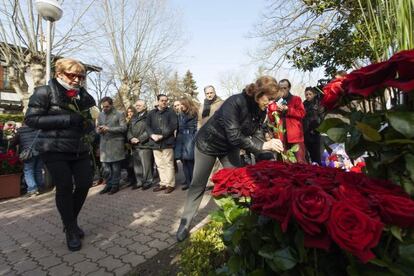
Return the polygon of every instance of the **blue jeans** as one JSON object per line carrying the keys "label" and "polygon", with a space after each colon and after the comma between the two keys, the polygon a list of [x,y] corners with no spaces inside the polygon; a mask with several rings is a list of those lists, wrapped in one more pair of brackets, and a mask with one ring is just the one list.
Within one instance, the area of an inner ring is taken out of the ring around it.
{"label": "blue jeans", "polygon": [[121,169],[122,159],[121,161],[111,162],[104,162],[102,163],[104,174],[103,172],[103,176],[106,181],[106,186],[109,187],[119,187],[119,185],[121,177]]}
{"label": "blue jeans", "polygon": [[44,187],[43,173],[42,172],[43,167],[43,163],[40,157],[38,156],[33,156],[33,157],[25,161],[24,162],[24,170],[23,168],[25,180],[28,187],[27,190],[28,193],[34,192]]}

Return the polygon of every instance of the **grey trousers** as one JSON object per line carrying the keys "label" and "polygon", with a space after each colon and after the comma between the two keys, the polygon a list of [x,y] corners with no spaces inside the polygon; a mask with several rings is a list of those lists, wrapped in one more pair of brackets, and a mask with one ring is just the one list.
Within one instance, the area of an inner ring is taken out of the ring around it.
{"label": "grey trousers", "polygon": [[153,166],[154,162],[152,150],[150,149],[134,149],[132,152],[133,162],[133,166],[136,179],[137,183],[138,186],[143,185],[151,185],[153,181]]}
{"label": "grey trousers", "polygon": [[[182,221],[188,226],[190,225],[191,221],[199,207],[211,172],[218,157],[214,156],[207,155],[199,151],[196,146],[195,151],[195,162],[192,182],[188,190],[185,204],[184,209],[182,216]],[[240,149],[231,151],[228,155],[218,158],[224,168],[233,167],[241,167],[240,153]]]}

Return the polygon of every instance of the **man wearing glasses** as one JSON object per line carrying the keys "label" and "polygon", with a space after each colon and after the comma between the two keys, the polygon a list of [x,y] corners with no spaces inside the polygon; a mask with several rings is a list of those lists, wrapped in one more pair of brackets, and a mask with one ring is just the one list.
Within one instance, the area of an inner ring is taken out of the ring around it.
{"label": "man wearing glasses", "polygon": [[150,111],[146,120],[147,127],[146,128],[147,132],[150,137],[150,146],[153,150],[154,159],[157,166],[160,179],[159,185],[152,190],[155,192],[164,191],[164,193],[168,194],[175,190],[174,150],[173,149],[175,145],[175,140],[174,133],[177,129],[178,124],[176,113],[168,107],[168,96],[161,94],[157,96],[158,104],[156,108]]}

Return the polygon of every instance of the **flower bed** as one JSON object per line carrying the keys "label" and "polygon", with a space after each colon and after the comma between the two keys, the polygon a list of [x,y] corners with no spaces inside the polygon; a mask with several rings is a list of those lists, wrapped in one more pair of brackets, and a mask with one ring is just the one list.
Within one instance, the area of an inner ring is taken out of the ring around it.
{"label": "flower bed", "polygon": [[414,261],[414,241],[411,237],[409,229],[414,228],[414,202],[404,190],[389,181],[370,178],[363,174],[348,172],[332,168],[265,161],[245,168],[223,169],[212,176],[215,184],[213,195],[222,209],[212,217],[226,223],[224,237],[232,256],[223,269],[230,273],[242,273],[258,271],[262,273],[280,273],[285,272],[289,275],[316,275],[312,273],[324,272],[330,275],[341,275],[349,271],[391,272],[398,271],[403,275],[410,275]]}

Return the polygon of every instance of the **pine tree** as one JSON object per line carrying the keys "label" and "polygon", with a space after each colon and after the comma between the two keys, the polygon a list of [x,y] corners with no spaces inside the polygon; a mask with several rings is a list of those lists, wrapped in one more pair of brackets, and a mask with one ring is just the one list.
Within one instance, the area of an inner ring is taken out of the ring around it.
{"label": "pine tree", "polygon": [[194,79],[193,78],[193,74],[188,69],[183,79],[183,86],[184,92],[187,96],[191,97],[194,101],[198,102],[198,95],[196,83]]}

